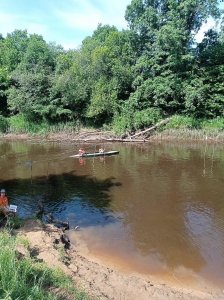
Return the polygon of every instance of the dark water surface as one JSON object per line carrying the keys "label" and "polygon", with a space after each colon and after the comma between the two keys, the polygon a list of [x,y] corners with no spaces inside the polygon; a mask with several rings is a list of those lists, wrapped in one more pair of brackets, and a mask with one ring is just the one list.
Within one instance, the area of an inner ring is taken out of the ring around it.
{"label": "dark water surface", "polygon": [[[19,142],[6,142],[0,141],[0,188],[6,188],[11,203],[18,205],[20,216],[25,217],[35,214],[37,207],[37,200],[43,199],[46,209],[56,217],[64,220],[68,219],[72,226],[80,225],[81,233],[92,253],[105,255],[128,266],[133,270],[144,273],[165,274],[171,274],[180,279],[201,277],[219,286],[224,286],[224,146],[201,144],[179,144],[169,143],[142,145],[124,145],[118,144],[104,145],[107,150],[119,150],[120,154],[112,157],[79,159],[68,157],[78,151],[79,145],[49,143],[43,144]],[[88,151],[94,151],[94,145],[84,146]]]}

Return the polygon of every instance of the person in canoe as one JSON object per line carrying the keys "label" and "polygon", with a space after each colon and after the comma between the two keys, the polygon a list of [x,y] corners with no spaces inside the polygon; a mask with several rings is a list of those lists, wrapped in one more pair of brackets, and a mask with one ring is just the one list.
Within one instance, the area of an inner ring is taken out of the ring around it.
{"label": "person in canoe", "polygon": [[0,213],[4,215],[5,216],[7,216],[9,212],[9,205],[8,198],[7,198],[5,189],[1,189],[0,194]]}
{"label": "person in canoe", "polygon": [[79,151],[79,155],[82,156],[85,154],[85,150],[82,148],[80,148]]}

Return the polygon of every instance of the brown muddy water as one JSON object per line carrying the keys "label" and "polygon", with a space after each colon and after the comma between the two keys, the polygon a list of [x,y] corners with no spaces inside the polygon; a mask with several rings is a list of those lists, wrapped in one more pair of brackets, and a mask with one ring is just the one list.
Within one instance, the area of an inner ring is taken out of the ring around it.
{"label": "brown muddy water", "polygon": [[[54,217],[69,221],[72,227],[80,226],[79,235],[85,242],[91,254],[103,257],[131,271],[162,276],[173,276],[181,282],[197,281],[201,279],[220,287],[224,288],[224,147],[219,145],[163,143],[159,144],[129,145],[114,144],[98,145],[103,146],[108,150],[120,150],[119,155],[108,157],[79,159],[68,157],[78,152],[80,145],[53,143],[42,143],[8,142],[0,141],[0,188],[6,188],[11,203],[18,205],[18,214],[24,218],[35,214],[38,200],[43,199],[46,210],[53,213]],[[85,145],[85,149],[91,153],[95,150],[95,145]],[[71,239],[75,242],[75,234],[70,232]]]}

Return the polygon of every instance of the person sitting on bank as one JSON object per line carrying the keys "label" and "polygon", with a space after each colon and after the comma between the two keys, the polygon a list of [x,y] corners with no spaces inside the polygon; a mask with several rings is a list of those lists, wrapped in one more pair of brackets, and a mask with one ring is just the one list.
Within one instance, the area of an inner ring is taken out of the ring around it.
{"label": "person sitting on bank", "polygon": [[102,148],[100,148],[99,151],[99,153],[104,153],[105,150]]}
{"label": "person sitting on bank", "polygon": [[82,148],[80,148],[79,151],[79,155],[82,156],[85,154],[85,150]]}
{"label": "person sitting on bank", "polygon": [[1,189],[0,194],[0,213],[4,214],[6,217],[9,212],[8,203],[8,198],[7,198],[5,189]]}

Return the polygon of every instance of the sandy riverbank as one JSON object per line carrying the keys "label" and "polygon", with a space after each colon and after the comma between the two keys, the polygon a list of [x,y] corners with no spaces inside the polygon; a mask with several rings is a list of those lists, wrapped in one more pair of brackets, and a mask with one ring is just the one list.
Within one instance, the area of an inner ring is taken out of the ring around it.
{"label": "sandy riverbank", "polygon": [[18,234],[24,235],[29,240],[30,246],[37,258],[45,261],[48,265],[62,269],[67,275],[71,276],[78,287],[86,291],[92,296],[101,299],[114,299],[137,300],[156,299],[161,300],[170,299],[174,300],[181,299],[193,300],[200,299],[224,299],[224,295],[223,291],[208,286],[201,289],[197,289],[187,286],[183,286],[175,282],[164,282],[155,278],[131,272],[123,272],[117,267],[111,264],[107,264],[98,257],[89,256],[88,250],[86,246],[79,236],[79,232],[77,230],[77,237],[69,250],[65,251],[61,242],[57,243],[62,233],[60,230],[51,225],[43,225],[35,220],[28,220]]}

